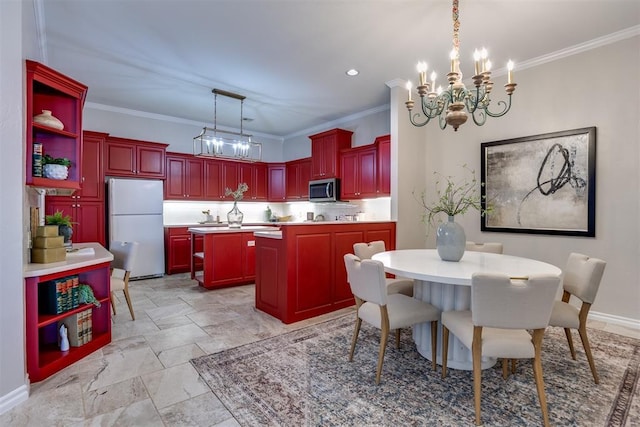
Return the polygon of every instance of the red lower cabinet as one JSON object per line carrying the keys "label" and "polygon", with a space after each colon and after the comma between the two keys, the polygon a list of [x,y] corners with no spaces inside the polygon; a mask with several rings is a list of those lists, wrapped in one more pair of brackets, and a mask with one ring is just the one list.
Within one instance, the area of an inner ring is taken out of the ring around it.
{"label": "red lower cabinet", "polygon": [[[188,231],[188,227],[165,227],[165,269],[166,274],[173,274],[190,272],[191,250],[191,235]],[[203,249],[203,240],[202,236],[196,236],[196,251],[201,252]],[[202,261],[200,260],[196,266],[198,270],[202,270]]]}
{"label": "red lower cabinet", "polygon": [[343,256],[347,253],[353,253],[353,243],[383,240],[389,250],[395,249],[395,222],[362,222],[362,223],[308,224],[281,224],[282,240],[256,236],[256,308],[274,316],[286,323],[295,322],[354,305],[354,300],[347,279]]}

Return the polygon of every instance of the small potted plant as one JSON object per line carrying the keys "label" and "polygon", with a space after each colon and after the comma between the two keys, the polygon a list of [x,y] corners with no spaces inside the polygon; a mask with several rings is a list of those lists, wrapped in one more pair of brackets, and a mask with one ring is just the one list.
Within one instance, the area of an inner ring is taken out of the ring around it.
{"label": "small potted plant", "polygon": [[45,155],[42,157],[43,173],[44,177],[52,179],[61,180],[67,179],[68,175],[68,169],[72,163],[68,158],[54,158],[49,155]]}
{"label": "small potted plant", "polygon": [[71,246],[71,238],[73,233],[71,217],[58,210],[54,214],[45,216],[45,221],[46,225],[58,225],[59,231],[59,235],[64,236],[64,242],[66,246]]}

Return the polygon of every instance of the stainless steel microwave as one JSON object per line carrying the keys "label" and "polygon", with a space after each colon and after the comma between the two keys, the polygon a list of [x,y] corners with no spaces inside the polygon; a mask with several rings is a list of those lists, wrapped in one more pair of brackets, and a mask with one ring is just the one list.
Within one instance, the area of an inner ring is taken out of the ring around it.
{"label": "stainless steel microwave", "polygon": [[339,184],[339,180],[335,178],[309,181],[309,202],[334,202],[339,200],[340,191]]}

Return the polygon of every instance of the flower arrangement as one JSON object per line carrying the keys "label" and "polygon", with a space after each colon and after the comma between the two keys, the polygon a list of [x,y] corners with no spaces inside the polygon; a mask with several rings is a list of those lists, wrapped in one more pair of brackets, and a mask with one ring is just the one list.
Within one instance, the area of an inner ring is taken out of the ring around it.
{"label": "flower arrangement", "polygon": [[[485,184],[481,183],[478,187],[478,182],[475,176],[475,171],[468,168],[466,164],[462,167],[471,175],[471,179],[465,178],[455,182],[452,176],[443,177],[439,172],[433,172],[436,177],[435,184],[435,193],[437,197],[436,201],[431,204],[427,203],[426,198],[426,191],[423,191],[420,198],[421,203],[425,211],[423,215],[423,221],[433,226],[439,213],[443,213],[449,216],[453,216],[465,214],[471,208],[478,210],[482,216],[491,211],[491,207],[487,205],[483,208],[483,198],[479,193],[479,188]],[[446,180],[446,185],[443,191],[440,187],[442,179]]]}
{"label": "flower arrangement", "polygon": [[233,191],[227,187],[225,190],[225,197],[231,195],[236,202],[241,200],[243,199],[243,195],[248,189],[248,185],[243,182],[238,185],[237,190]]}

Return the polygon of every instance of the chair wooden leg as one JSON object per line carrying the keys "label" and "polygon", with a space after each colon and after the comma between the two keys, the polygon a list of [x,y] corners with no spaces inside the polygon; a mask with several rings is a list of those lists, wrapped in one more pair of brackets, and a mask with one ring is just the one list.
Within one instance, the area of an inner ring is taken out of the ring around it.
{"label": "chair wooden leg", "polygon": [[350,363],[353,359],[356,343],[358,338],[359,332],[361,325],[361,320],[358,316],[357,311],[356,314],[356,321],[354,331],[352,338],[351,349],[350,348],[349,359]]}
{"label": "chair wooden leg", "polygon": [[445,378],[447,373],[447,366],[448,350],[449,334],[449,330],[443,324],[442,331],[443,331],[442,336],[442,352],[441,350],[442,358],[442,378]]}
{"label": "chair wooden leg", "polygon": [[511,373],[514,374],[516,373],[517,360],[515,359],[511,359]]}
{"label": "chair wooden leg", "polygon": [[437,328],[438,324],[437,320],[431,322],[431,336],[432,358],[432,370],[436,371],[437,369]]}
{"label": "chair wooden leg", "polygon": [[509,359],[505,358],[503,358],[502,361],[502,369],[503,379],[507,380],[509,373]]}
{"label": "chair wooden leg", "polygon": [[400,343],[401,329],[399,328],[397,329],[396,330],[396,348],[399,349],[400,347]]}
{"label": "chair wooden leg", "polygon": [[572,336],[570,328],[564,328],[565,333],[573,360],[576,360],[576,355],[573,343]]}
{"label": "chair wooden leg", "polygon": [[482,349],[482,327],[474,326],[472,346],[473,371],[474,389],[475,422],[476,426],[482,425],[481,420],[481,379],[482,369],[481,365]]}
{"label": "chair wooden leg", "polygon": [[587,335],[586,327],[584,324],[580,324],[579,332],[585,352],[595,383],[599,385],[599,378],[596,369]]}
{"label": "chair wooden leg", "polygon": [[[376,384],[380,383],[381,374],[382,370],[385,352],[389,334],[388,317],[387,318],[387,322],[383,322],[381,332],[380,345],[378,361],[376,376]],[[382,307],[386,310],[386,306]]]}
{"label": "chair wooden leg", "polygon": [[113,315],[116,315],[116,310],[114,300],[115,300],[115,296],[113,292],[111,292],[110,295],[110,301],[113,313]]}
{"label": "chair wooden leg", "polygon": [[536,329],[533,333],[533,342],[535,350],[535,355],[533,363],[533,368],[536,385],[540,403],[543,419],[543,423],[545,427],[549,427],[549,418],[548,414],[545,390],[544,386],[543,373],[541,361],[541,351],[542,341],[544,334],[544,329]]}
{"label": "chair wooden leg", "polygon": [[124,295],[133,321],[135,318],[134,312],[132,306],[131,299],[127,288],[126,286],[123,290]]}

